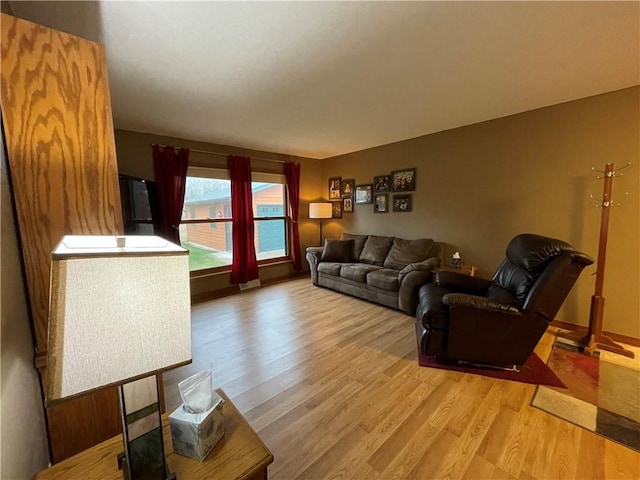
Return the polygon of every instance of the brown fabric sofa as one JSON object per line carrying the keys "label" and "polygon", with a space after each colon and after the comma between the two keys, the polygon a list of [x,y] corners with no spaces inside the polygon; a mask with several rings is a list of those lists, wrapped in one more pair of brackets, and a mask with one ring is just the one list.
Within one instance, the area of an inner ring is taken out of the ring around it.
{"label": "brown fabric sofa", "polygon": [[306,258],[310,266],[312,283],[327,288],[401,310],[410,315],[415,313],[418,302],[418,292],[421,286],[431,281],[432,270],[440,264],[437,247],[432,239],[405,240],[401,238],[371,235],[359,235],[344,233],[340,240],[326,240],[324,247],[309,247],[306,251]]}

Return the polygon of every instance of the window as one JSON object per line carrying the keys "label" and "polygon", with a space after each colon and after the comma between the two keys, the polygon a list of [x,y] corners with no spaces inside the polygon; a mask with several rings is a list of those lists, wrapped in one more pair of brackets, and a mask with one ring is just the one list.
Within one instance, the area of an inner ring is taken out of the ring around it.
{"label": "window", "polygon": [[[219,218],[222,216],[216,214],[216,209],[214,206],[210,206],[209,211],[209,218]],[[210,228],[213,229],[217,229],[217,223],[213,222],[211,223],[210,224]]]}
{"label": "window", "polygon": [[[231,184],[227,170],[196,167],[190,167],[187,174],[184,206],[180,231],[181,245],[190,251],[189,259],[191,271],[228,267],[232,264],[233,238],[231,211]],[[284,175],[267,174],[254,172],[252,185],[254,224],[254,236],[255,248],[258,261],[270,260],[288,256],[288,209],[286,204],[285,183]]]}

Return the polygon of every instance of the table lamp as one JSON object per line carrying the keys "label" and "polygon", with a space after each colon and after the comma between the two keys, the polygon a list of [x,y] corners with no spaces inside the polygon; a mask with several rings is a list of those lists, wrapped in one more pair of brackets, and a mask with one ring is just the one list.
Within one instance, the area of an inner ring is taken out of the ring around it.
{"label": "table lamp", "polygon": [[[332,204],[327,202],[322,203],[309,203],[309,219],[325,219],[332,218]],[[323,246],[322,227],[322,221],[319,222],[320,228],[320,245]]]}
{"label": "table lamp", "polygon": [[176,478],[169,470],[165,458],[156,374],[191,362],[190,288],[188,260],[188,251],[159,237],[145,236],[65,236],[52,253],[47,364],[46,404],[51,406],[67,399],[110,386],[118,386],[125,452],[117,458],[126,480],[163,480]]}

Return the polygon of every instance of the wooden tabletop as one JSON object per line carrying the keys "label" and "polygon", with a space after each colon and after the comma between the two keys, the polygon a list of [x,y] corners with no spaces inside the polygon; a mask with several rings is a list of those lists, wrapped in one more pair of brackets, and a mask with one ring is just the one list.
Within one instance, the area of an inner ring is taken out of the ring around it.
{"label": "wooden tabletop", "polygon": [[[221,479],[247,479],[266,469],[273,461],[273,455],[222,390],[215,390],[225,401],[222,408],[225,427],[224,437],[220,440],[202,463],[192,459],[173,453],[170,428],[168,422],[168,414],[163,415],[163,429],[166,455],[168,464],[179,480],[220,478]],[[117,466],[117,455],[124,451],[122,435],[118,435],[40,472],[33,477],[37,480],[61,479],[68,480],[122,480],[122,473]]]}
{"label": "wooden tabletop", "polygon": [[470,276],[475,276],[477,268],[471,265],[461,265],[460,267],[456,267],[445,265],[437,267],[433,271],[445,271],[464,274]]}

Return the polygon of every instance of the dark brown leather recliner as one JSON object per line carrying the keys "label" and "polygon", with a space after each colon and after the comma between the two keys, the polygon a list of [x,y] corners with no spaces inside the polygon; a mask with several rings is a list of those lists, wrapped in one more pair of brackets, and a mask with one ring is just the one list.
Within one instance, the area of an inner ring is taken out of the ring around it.
{"label": "dark brown leather recliner", "polygon": [[417,309],[416,328],[419,348],[424,355],[433,355],[442,360],[464,361],[474,363],[501,366],[524,364],[562,304],[584,267],[594,263],[590,257],[577,251],[570,245],[562,241],[533,234],[520,234],[512,239],[506,248],[506,257],[491,280],[467,276],[460,273],[448,272],[437,272],[433,283],[423,286],[419,292],[419,304]]}

